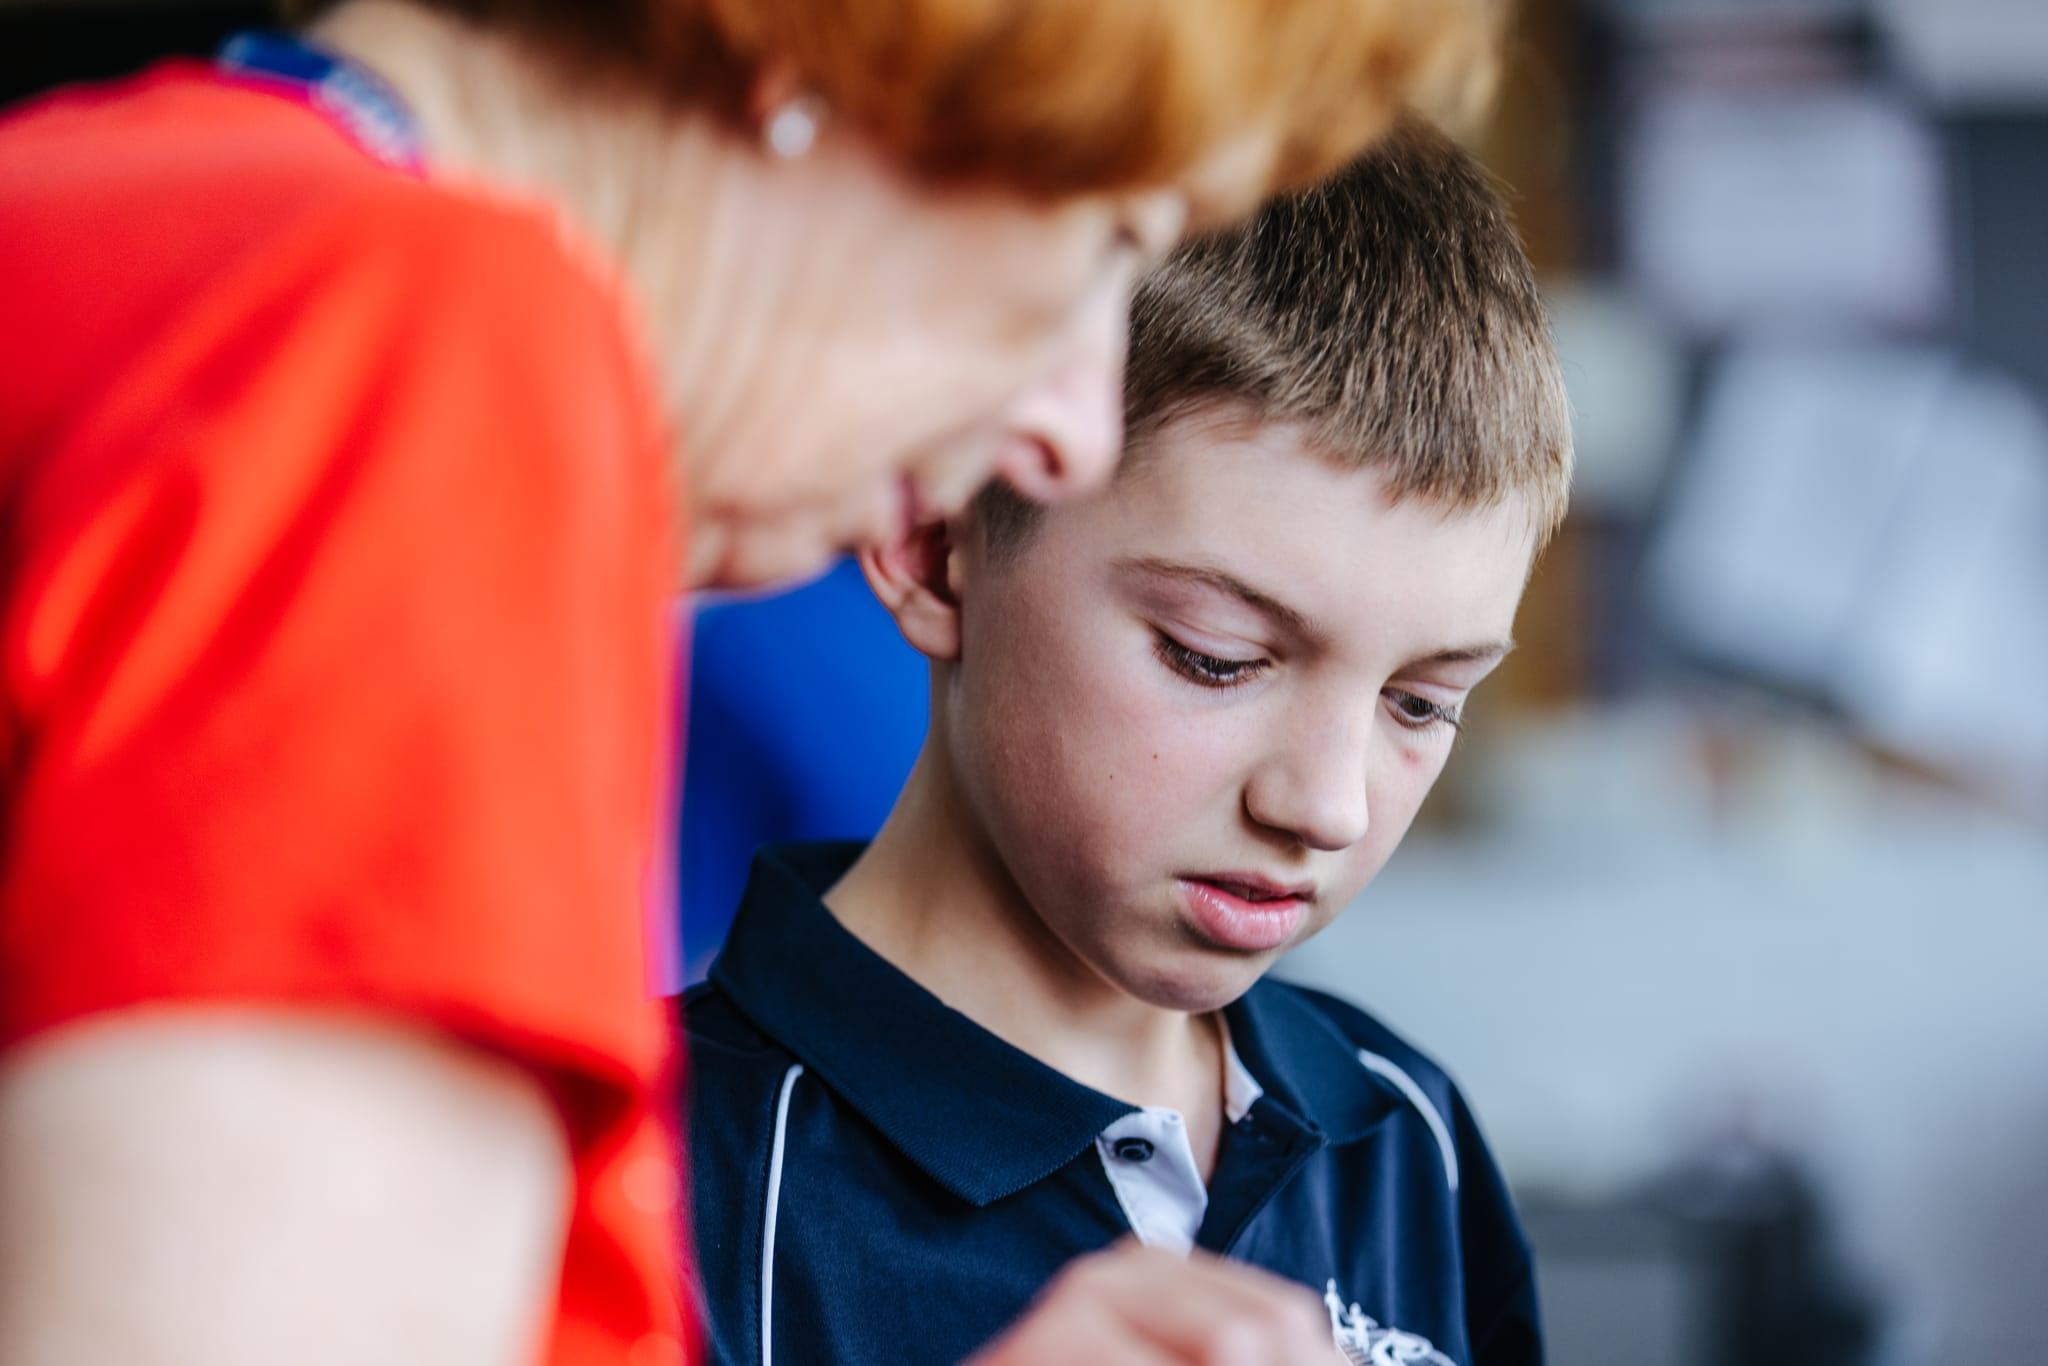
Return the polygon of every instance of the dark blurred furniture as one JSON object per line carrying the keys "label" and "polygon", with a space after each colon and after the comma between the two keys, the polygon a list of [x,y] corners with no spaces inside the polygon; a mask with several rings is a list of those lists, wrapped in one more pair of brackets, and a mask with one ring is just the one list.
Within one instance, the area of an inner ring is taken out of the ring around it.
{"label": "dark blurred furniture", "polygon": [[1843,1274],[1833,1256],[1825,1204],[1797,1164],[1759,1147],[1733,1145],[1706,1153],[1633,1195],[1602,1202],[1577,1202],[1534,1195],[1523,1201],[1525,1222],[1535,1249],[1551,1359],[1572,1366],[1873,1366],[1886,1328],[1875,1300]]}
{"label": "dark blurred furniture", "polygon": [[170,54],[203,55],[214,49],[225,35],[239,28],[275,22],[276,8],[262,3],[89,3],[71,0],[67,3],[0,3],[0,105],[10,104],[60,84],[122,76]]}

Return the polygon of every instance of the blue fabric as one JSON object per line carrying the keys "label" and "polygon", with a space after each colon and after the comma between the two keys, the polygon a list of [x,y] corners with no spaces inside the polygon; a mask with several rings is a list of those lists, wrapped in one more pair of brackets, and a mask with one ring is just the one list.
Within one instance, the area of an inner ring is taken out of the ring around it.
{"label": "blue fabric", "polygon": [[790,840],[867,839],[880,828],[922,744],[927,719],[928,663],[906,644],[850,558],[806,587],[771,597],[717,601],[698,608],[692,630],[680,844],[681,927],[688,981],[700,981],[739,905],[753,853],[764,844]]}
{"label": "blue fabric", "polygon": [[[1093,1140],[1132,1107],[1046,1067],[938,1000],[843,929],[820,900],[861,850],[859,844],[778,847],[761,855],[725,950],[682,1009],[690,1057],[689,1146],[696,1239],[712,1361],[751,1365],[761,1360],[763,1255],[769,1197],[777,1204],[772,1331],[775,1361],[905,1366],[960,1362],[1020,1314],[1062,1264],[1130,1232]],[[1197,1245],[1297,1280],[1323,1296],[1355,1359],[1457,1366],[1539,1366],[1542,1356],[1531,1256],[1503,1183],[1461,1095],[1440,1069],[1368,1015],[1328,996],[1266,980],[1225,1011],[1233,1044],[1265,1094],[1224,1134]],[[779,1179],[771,1179],[777,1113],[787,1103]],[[1416,1095],[1382,1073],[1396,1068]]]}
{"label": "blue fabric", "polygon": [[231,36],[220,49],[216,62],[226,72],[267,81],[292,92],[295,97],[339,121],[369,153],[399,166],[416,169],[422,158],[422,138],[414,116],[393,88],[365,66],[327,50],[295,33],[249,29]]}

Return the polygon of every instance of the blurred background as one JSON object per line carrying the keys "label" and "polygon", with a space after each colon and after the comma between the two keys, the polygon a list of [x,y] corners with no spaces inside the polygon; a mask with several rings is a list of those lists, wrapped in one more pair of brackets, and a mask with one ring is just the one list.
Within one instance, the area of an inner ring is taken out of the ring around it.
{"label": "blurred background", "polygon": [[[1581,471],[1572,519],[1539,570],[1518,629],[1525,646],[1480,696],[1465,738],[1415,834],[1357,906],[1285,970],[1363,1002],[1447,1063],[1473,1097],[1529,1217],[1560,1366],[1921,1366],[2048,1359],[2048,0],[1521,0],[1500,104],[1475,144],[1507,186],[1550,292],[1577,414]],[[685,976],[707,964],[758,841],[867,834],[880,822],[923,733],[924,673],[849,567],[777,599],[698,603],[682,828]],[[226,30],[267,17],[263,4],[40,4],[0,2],[0,99],[210,46]]]}
{"label": "blurred background", "polygon": [[1444,1060],[1472,1094],[1530,1219],[1556,1360],[1566,1366],[2048,1362],[2048,156],[2048,5],[2035,0],[1541,0],[1523,5],[1505,96],[1480,148],[1511,189],[1554,302],[1582,457],[1572,523],[1541,569],[1518,629],[1526,650],[1481,695],[1469,736],[1418,832],[1351,912],[1289,965],[1295,976],[1360,998]]}

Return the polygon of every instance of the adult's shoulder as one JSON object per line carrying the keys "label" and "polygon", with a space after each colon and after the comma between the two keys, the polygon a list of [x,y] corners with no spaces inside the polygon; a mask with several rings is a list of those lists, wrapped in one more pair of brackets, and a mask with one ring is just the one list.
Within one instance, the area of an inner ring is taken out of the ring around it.
{"label": "adult's shoulder", "polygon": [[[260,256],[301,234],[374,246],[383,224],[418,252],[431,251],[439,243],[528,240],[539,258],[564,259],[561,227],[539,201],[493,189],[465,177],[408,170],[389,163],[356,144],[342,127],[309,105],[221,77],[207,65],[179,59],[121,81],[61,88],[6,112],[0,126],[10,174],[0,192],[0,224],[25,234],[40,229],[88,239],[100,266],[117,274],[131,267],[153,271],[194,254],[216,269],[234,255]],[[139,256],[111,249],[130,233],[147,233],[157,249]]]}
{"label": "adult's shoulder", "polygon": [[364,301],[394,302],[399,289],[410,300],[412,325],[447,323],[484,335],[509,326],[514,332],[499,343],[529,338],[559,365],[574,367],[578,345],[601,344],[591,362],[612,365],[641,361],[628,325],[632,314],[622,282],[604,256],[554,207],[470,184],[444,184],[389,176],[366,179],[335,195],[317,221],[298,225],[292,239],[279,245],[277,270],[291,276],[293,289],[388,283],[393,293]]}
{"label": "adult's shoulder", "polygon": [[[174,70],[127,86],[63,92],[0,122],[9,175],[0,190],[0,249],[19,268],[10,304],[20,342],[0,383],[0,452],[60,453],[79,445],[132,452],[180,443],[223,406],[249,412],[253,390],[273,384],[273,415],[305,414],[335,433],[358,433],[362,416],[388,410],[400,377],[432,390],[434,415],[470,429],[468,440],[439,439],[440,461],[464,453],[482,468],[504,468],[497,442],[474,439],[479,424],[532,433],[569,464],[588,464],[591,449],[655,446],[660,419],[653,375],[625,290],[606,260],[552,207],[465,181],[410,174],[373,159],[312,113],[277,99]],[[317,461],[346,442],[295,439],[264,448]],[[46,453],[38,468],[61,475],[61,458]],[[559,420],[537,423],[529,414],[548,405]]]}
{"label": "adult's shoulder", "polygon": [[536,278],[508,281],[514,298],[576,278],[603,293],[611,288],[607,270],[593,270],[571,232],[540,201],[511,196],[460,177],[413,173],[372,156],[312,107],[224,79],[202,64],[179,61],[112,84],[64,88],[6,113],[0,128],[9,174],[0,192],[0,237],[61,275],[74,262],[94,269],[64,283],[73,290],[105,277],[127,292],[157,284],[217,296],[237,283],[232,277],[266,264],[285,273],[296,248],[375,257],[386,252],[434,269],[431,277],[457,282],[488,272],[509,254],[542,271]]}

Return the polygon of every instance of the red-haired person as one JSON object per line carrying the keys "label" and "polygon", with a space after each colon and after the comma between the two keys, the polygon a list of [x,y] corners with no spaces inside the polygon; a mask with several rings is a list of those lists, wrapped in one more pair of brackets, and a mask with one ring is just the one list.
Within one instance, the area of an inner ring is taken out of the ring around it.
{"label": "red-haired person", "polygon": [[[682,587],[763,583],[814,569],[831,550],[958,510],[992,474],[1044,501],[1100,483],[1115,452],[1124,312],[1134,273],[1184,234],[1336,164],[1381,130],[1398,102],[1460,67],[1484,23],[1463,0],[869,0],[625,0],[580,4],[346,0],[298,35],[248,35],[210,64],[172,63],[116,85],[59,92],[0,120],[0,255],[9,270],[0,412],[0,1361],[50,1363],[650,1363],[686,1359],[661,1018],[645,994],[642,903],[659,879],[671,597]],[[1143,1258],[1113,1258],[1068,1279],[1004,1350],[1039,1361],[1089,1339],[1091,1360],[1195,1360],[1237,1338],[1254,1359],[1280,1359],[1306,1315],[1268,1285]],[[1170,1290],[1198,1305],[1159,1330],[1152,1307]]]}

